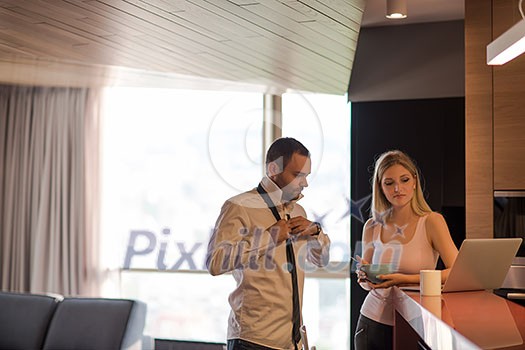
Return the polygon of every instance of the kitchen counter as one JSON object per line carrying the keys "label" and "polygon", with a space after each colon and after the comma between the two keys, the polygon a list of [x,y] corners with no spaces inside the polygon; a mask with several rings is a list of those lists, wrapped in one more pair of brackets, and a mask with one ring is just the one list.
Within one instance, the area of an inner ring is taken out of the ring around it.
{"label": "kitchen counter", "polygon": [[419,293],[394,288],[393,295],[395,299],[395,318],[394,337],[395,349],[401,350],[416,349],[459,349],[463,350],[478,349],[501,349],[510,350],[525,349],[525,307],[500,297],[489,291],[479,291],[446,293],[436,297],[421,297]]}

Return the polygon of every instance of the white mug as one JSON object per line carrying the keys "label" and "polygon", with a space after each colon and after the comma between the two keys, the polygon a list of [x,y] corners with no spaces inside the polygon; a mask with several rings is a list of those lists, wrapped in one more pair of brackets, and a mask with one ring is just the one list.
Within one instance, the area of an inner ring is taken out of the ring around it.
{"label": "white mug", "polygon": [[437,296],[441,294],[441,270],[420,270],[420,296]]}
{"label": "white mug", "polygon": [[420,296],[420,304],[427,310],[439,318],[441,318],[442,304],[441,296]]}

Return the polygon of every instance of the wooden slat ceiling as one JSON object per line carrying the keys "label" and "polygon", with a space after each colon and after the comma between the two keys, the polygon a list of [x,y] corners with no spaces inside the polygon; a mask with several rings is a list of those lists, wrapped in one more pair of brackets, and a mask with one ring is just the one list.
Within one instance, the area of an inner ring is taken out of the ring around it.
{"label": "wooden slat ceiling", "polygon": [[253,85],[272,92],[282,92],[288,89],[344,95],[348,85],[363,12],[366,0],[40,0],[0,0],[0,82],[62,86],[109,85],[154,85],[187,84],[209,78],[217,82]]}

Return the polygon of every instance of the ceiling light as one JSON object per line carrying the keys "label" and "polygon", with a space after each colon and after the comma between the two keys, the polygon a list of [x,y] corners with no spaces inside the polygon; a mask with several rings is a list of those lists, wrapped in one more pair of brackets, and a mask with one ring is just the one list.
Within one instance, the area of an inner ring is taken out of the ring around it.
{"label": "ceiling light", "polygon": [[502,65],[515,58],[525,52],[525,17],[523,13],[521,5],[523,0],[520,0],[519,5],[519,9],[523,19],[501,35],[489,44],[486,49],[487,51],[487,65]]}
{"label": "ceiling light", "polygon": [[402,19],[407,17],[407,5],[406,0],[387,0],[387,10],[386,17],[390,19]]}

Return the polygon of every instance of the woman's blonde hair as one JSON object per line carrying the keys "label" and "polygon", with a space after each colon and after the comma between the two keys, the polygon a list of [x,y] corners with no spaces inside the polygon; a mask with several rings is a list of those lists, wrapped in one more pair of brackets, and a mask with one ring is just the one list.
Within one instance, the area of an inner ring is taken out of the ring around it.
{"label": "woman's blonde hair", "polygon": [[411,201],[411,208],[418,216],[422,216],[432,211],[424,198],[417,166],[413,160],[408,155],[401,151],[397,150],[391,150],[380,155],[375,164],[372,187],[372,201],[371,208],[373,220],[377,222],[384,222],[383,217],[390,214],[392,205],[387,199],[382,190],[381,183],[382,178],[387,169],[394,165],[400,165],[407,169],[414,177],[416,181],[416,186],[414,195]]}

